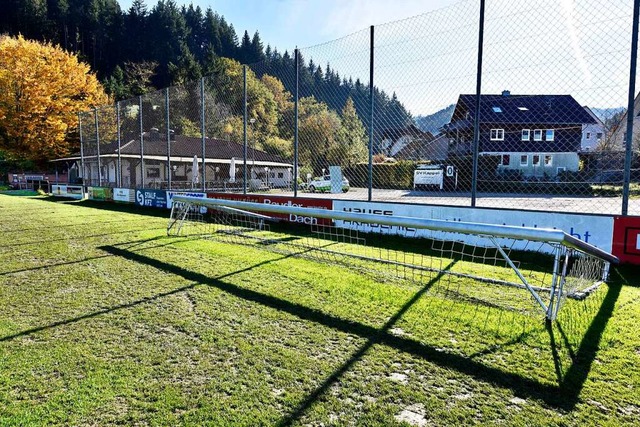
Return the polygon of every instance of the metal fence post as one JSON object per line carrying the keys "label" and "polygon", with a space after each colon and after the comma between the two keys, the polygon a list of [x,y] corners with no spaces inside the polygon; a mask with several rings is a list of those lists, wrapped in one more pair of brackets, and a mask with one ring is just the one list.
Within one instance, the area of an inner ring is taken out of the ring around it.
{"label": "metal fence post", "polygon": [[640,0],[635,0],[634,4],[631,51],[629,84],[628,93],[627,124],[625,142],[625,153],[623,191],[622,210],[622,216],[628,216],[628,210],[630,183],[630,173],[632,156],[633,134],[633,124],[635,116],[634,106],[637,60],[638,41]]}
{"label": "metal fence post", "polygon": [[94,110],[95,129],[96,135],[97,160],[98,174],[98,187],[102,186],[102,172],[101,168],[100,147],[99,122],[98,117],[98,110],[96,107]]}
{"label": "metal fence post", "polygon": [[247,121],[247,69],[246,65],[243,65],[243,127],[244,139],[243,162],[244,167],[243,184],[243,194],[247,194],[247,156],[248,150]]}
{"label": "metal fence post", "polygon": [[168,190],[172,190],[171,155],[171,143],[170,114],[169,107],[170,103],[169,96],[169,88],[165,88],[165,101],[166,123],[166,130],[167,152],[167,174]]}
{"label": "metal fence post", "polygon": [[[202,153],[202,184],[203,192],[206,192],[206,138],[205,134],[206,130],[205,125],[205,81],[203,76],[200,83],[201,107],[201,123]],[[215,168],[215,165],[212,166]]]}
{"label": "metal fence post", "polygon": [[117,143],[117,169],[115,178],[116,178],[116,187],[122,187],[122,177],[121,170],[122,172],[121,151],[121,126],[120,119],[121,121],[120,114],[120,103],[118,100],[116,103],[116,121]]}
{"label": "metal fence post", "polygon": [[298,181],[297,181],[299,172],[298,169],[298,152],[299,144],[298,137],[299,99],[299,51],[296,46],[294,59],[295,67],[295,88],[294,111],[294,167],[293,176],[294,184],[293,189],[294,193],[294,197],[297,197],[298,187]]}
{"label": "metal fence post", "polygon": [[82,122],[81,113],[78,113],[79,130],[80,144],[80,148],[81,174],[82,180],[83,192],[84,194],[85,178],[85,170],[84,153],[84,149],[83,145],[84,145],[82,130]]}
{"label": "metal fence post", "polygon": [[139,110],[138,114],[139,114],[140,149],[141,182],[139,183],[140,187],[138,188],[144,188],[144,146],[143,115],[142,100],[142,96],[139,96]]}
{"label": "metal fence post", "polygon": [[370,92],[370,123],[369,130],[368,153],[368,201],[372,201],[373,173],[373,143],[374,111],[374,27],[372,24],[370,27]]}
{"label": "metal fence post", "polygon": [[473,139],[473,156],[472,177],[471,200],[471,206],[476,207],[478,171],[479,141],[480,135],[479,125],[481,88],[482,72],[483,40],[484,30],[485,0],[481,0],[480,3],[479,28],[478,39],[478,48],[476,90]]}

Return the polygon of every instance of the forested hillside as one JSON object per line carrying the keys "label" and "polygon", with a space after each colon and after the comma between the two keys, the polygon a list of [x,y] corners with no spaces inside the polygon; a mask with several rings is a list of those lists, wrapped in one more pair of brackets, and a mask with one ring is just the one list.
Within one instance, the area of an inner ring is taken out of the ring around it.
{"label": "forested hillside", "polygon": [[[174,0],[161,0],[151,7],[142,0],[134,0],[129,10],[122,10],[116,0],[5,0],[6,6],[0,15],[0,33],[12,35],[22,34],[26,38],[58,44],[64,49],[76,54],[93,68],[109,93],[117,100],[124,99],[143,94],[151,90],[192,81],[215,72],[219,57],[230,58],[244,64],[261,63],[253,68],[259,78],[268,73],[281,81],[287,91],[294,93],[294,52],[281,51],[276,47],[264,46],[257,31],[252,37],[245,31],[239,38],[233,25],[210,8],[203,10],[197,6],[178,6]],[[341,112],[348,98],[352,99],[360,120],[368,128],[369,118],[369,90],[366,84],[330,68],[329,64],[315,64],[312,58],[302,58],[299,83],[300,97],[313,96],[334,111]],[[400,127],[412,121],[410,115],[395,95],[376,89],[374,99],[376,123],[385,123],[387,127]]]}

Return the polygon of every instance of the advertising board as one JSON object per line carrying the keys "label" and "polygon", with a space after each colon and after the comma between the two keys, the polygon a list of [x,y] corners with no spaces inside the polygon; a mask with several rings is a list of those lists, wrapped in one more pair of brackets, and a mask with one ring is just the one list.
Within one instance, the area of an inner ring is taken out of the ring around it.
{"label": "advertising board", "polygon": [[57,196],[66,197],[67,193],[67,185],[59,185],[55,184],[53,185],[52,186],[52,194],[53,196]]}
{"label": "advertising board", "polygon": [[169,191],[167,192],[166,207],[170,209],[171,209],[173,201],[173,197],[176,195],[180,195],[197,198],[205,198],[207,197],[206,193],[200,192],[192,192]]}
{"label": "advertising board", "polygon": [[[612,250],[613,217],[597,216],[585,214],[551,213],[524,211],[489,209],[482,209],[466,207],[455,207],[369,202],[334,200],[332,205],[335,210],[392,216],[403,216],[450,221],[457,221],[527,227],[559,229],[579,239],[592,244],[608,252]],[[452,239],[452,233],[447,233],[422,229],[416,230],[393,226],[377,224],[364,224],[356,222],[338,220],[336,225],[341,227],[360,230],[366,232],[373,232],[440,239]],[[477,239],[472,236],[457,234],[454,239],[473,244]],[[517,241],[513,249],[526,249],[527,241]]]}
{"label": "advertising board", "polygon": [[113,201],[113,192],[111,188],[107,187],[88,187],[88,198],[92,200],[103,201]]}
{"label": "advertising board", "polygon": [[162,208],[166,208],[167,202],[166,191],[162,190],[158,190],[136,189],[135,192],[135,204],[140,206]]}
{"label": "advertising board", "polygon": [[[282,196],[276,196],[252,194],[242,195],[244,194],[222,193],[208,193],[207,197],[211,198],[251,202],[256,203],[308,208],[325,209],[331,210],[333,207],[333,201],[329,199],[315,198],[298,198]],[[312,225],[320,224],[321,225],[330,225],[332,220],[291,214],[263,213],[266,215],[283,219],[291,222]]]}
{"label": "advertising board", "polygon": [[640,217],[634,216],[629,216],[625,217],[615,217],[614,221],[613,242],[613,254],[617,256],[621,262],[640,265]]}
{"label": "advertising board", "polygon": [[130,203],[134,203],[135,191],[127,188],[114,188],[113,191],[113,200],[117,202]]}

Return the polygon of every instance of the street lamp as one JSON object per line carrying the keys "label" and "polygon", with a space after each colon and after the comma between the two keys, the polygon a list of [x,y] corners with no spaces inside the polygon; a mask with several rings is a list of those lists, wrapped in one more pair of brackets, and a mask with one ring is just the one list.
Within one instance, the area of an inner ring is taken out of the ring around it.
{"label": "street lamp", "polygon": [[268,189],[269,187],[269,167],[264,167],[265,174],[266,180],[266,185]]}

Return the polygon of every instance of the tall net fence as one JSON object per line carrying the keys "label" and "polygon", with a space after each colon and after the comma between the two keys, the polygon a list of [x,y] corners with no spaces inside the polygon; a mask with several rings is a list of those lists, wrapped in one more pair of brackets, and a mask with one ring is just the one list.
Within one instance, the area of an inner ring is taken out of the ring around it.
{"label": "tall net fence", "polygon": [[[637,98],[632,116],[634,125],[630,145],[626,143],[630,64],[637,53],[632,51],[633,3],[620,0],[565,2],[487,1],[483,16],[478,2],[469,0],[416,17],[364,29],[331,42],[283,53],[268,50],[262,62],[246,65],[221,57],[206,77],[79,114],[82,150],[73,159],[85,185],[135,188],[278,194],[356,200],[397,201],[410,203],[610,214],[640,214],[640,145]],[[627,144],[631,154],[626,166]]]}

